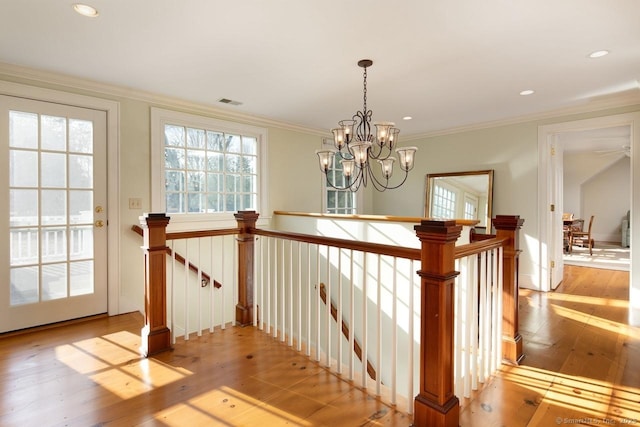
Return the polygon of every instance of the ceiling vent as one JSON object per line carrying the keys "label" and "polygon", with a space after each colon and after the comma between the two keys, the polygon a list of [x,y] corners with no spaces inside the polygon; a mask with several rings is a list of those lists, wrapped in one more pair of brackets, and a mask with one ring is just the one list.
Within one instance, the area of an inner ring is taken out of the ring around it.
{"label": "ceiling vent", "polygon": [[243,104],[240,102],[225,98],[222,98],[218,100],[218,102],[231,105],[237,106]]}

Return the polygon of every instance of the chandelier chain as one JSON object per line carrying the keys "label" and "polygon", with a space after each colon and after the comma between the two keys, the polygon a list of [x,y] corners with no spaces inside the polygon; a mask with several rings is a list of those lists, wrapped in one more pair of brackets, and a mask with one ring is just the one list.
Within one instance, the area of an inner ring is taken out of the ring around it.
{"label": "chandelier chain", "polygon": [[363,76],[364,74],[363,89],[363,110],[366,114],[367,110],[367,67],[364,67],[364,71]]}

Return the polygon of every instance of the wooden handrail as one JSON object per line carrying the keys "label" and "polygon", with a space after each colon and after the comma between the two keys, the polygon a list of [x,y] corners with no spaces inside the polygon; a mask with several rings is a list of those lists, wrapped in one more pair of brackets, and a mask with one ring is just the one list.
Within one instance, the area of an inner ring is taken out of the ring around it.
{"label": "wooden handrail", "polygon": [[193,238],[214,237],[230,235],[236,235],[240,233],[240,228],[228,228],[226,229],[216,229],[195,231],[175,232],[167,233],[167,240],[189,239]]}
{"label": "wooden handrail", "polygon": [[314,244],[336,247],[390,256],[412,260],[420,260],[420,249],[403,247],[359,241],[319,236],[310,235],[298,233],[269,230],[263,229],[251,229],[252,234],[286,239]]}
{"label": "wooden handrail", "polygon": [[[353,220],[360,221],[372,221],[395,222],[419,224],[423,220],[428,218],[420,217],[407,217],[403,216],[381,215],[351,214],[340,214],[318,213],[301,212],[291,211],[283,211],[275,210],[274,215],[309,217],[325,219]],[[476,220],[458,219],[454,219],[456,225],[460,225],[472,227],[477,225],[480,221]]]}
{"label": "wooden handrail", "polygon": [[458,259],[473,255],[479,254],[479,253],[495,249],[502,247],[506,244],[507,240],[506,238],[496,238],[494,235],[490,238],[485,240],[481,240],[471,243],[463,245],[456,246],[454,250],[454,255],[455,259]]}
{"label": "wooden handrail", "polygon": [[[180,264],[185,265],[186,260],[184,256],[172,250],[171,248],[167,247],[165,252],[170,256],[174,257]],[[202,270],[202,281],[201,286],[206,287],[211,281],[211,276]],[[143,229],[137,225],[132,225],[131,230],[143,237]],[[199,267],[190,262],[189,263],[189,270],[197,274],[200,271]],[[190,238],[188,237],[176,237],[172,235],[180,235],[184,233],[173,233],[171,234],[167,234],[167,240],[182,238]],[[221,288],[223,284],[213,279],[213,286],[217,289]],[[200,231],[198,234],[202,234]],[[203,235],[198,237],[204,237]]]}
{"label": "wooden handrail", "polygon": [[[353,350],[362,363],[362,348],[357,340],[354,335],[354,346]],[[343,318],[341,324],[341,329],[343,334],[348,341],[351,333],[348,325]],[[372,364],[367,359],[367,372],[372,379],[376,381],[376,371]],[[321,299],[326,306],[327,303],[327,297],[324,283],[320,283],[320,295]],[[330,308],[331,314],[334,320],[338,323],[337,314],[337,309],[331,300]]]}

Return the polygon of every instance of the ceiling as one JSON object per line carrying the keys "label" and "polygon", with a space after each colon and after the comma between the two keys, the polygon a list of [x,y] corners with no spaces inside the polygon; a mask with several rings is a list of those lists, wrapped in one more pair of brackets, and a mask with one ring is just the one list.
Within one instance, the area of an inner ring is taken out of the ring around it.
{"label": "ceiling", "polygon": [[[218,0],[86,0],[100,12],[97,18],[85,18],[72,10],[71,1],[31,0],[0,0],[0,63],[56,73],[211,106],[241,114],[248,114],[317,131],[335,127],[338,120],[350,117],[362,107],[362,69],[355,64],[362,58],[374,60],[368,71],[367,102],[375,121],[395,121],[404,136],[416,136],[543,116],[553,111],[570,111],[598,102],[640,96],[640,0],[589,0],[486,1],[406,0],[394,2],[379,0],[271,0],[222,1]],[[590,52],[606,49],[611,54],[597,59],[588,58]],[[218,103],[222,97],[242,103],[234,106]],[[536,90],[532,96],[518,95],[525,89]]]}

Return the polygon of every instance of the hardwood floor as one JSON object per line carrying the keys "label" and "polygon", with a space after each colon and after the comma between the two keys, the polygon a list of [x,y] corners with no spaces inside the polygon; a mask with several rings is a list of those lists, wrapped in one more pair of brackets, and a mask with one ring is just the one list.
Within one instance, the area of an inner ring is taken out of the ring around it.
{"label": "hardwood floor", "polygon": [[[302,355],[253,328],[230,328],[177,344],[174,350],[150,359],[141,358],[138,351],[141,315],[130,314],[67,325],[58,328],[0,337],[0,426],[269,426],[288,425],[311,426],[365,426],[372,425],[409,426],[411,418],[336,377]],[[498,375],[471,399],[462,399],[460,426],[544,426],[568,424],[599,425],[640,424],[640,329],[627,326],[629,273],[567,266],[564,283],[556,292],[544,294],[522,290],[520,300],[520,322],[526,356],[523,365],[516,367],[505,366]]]}

